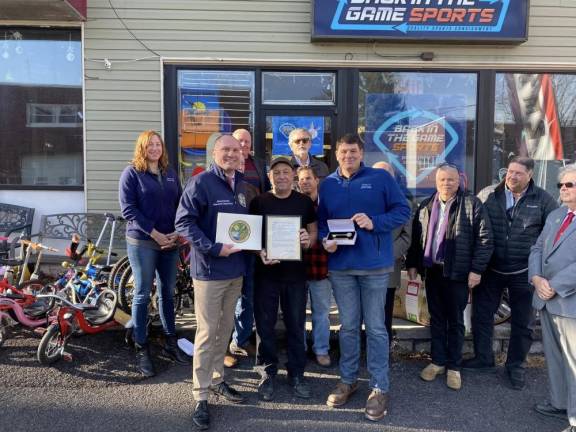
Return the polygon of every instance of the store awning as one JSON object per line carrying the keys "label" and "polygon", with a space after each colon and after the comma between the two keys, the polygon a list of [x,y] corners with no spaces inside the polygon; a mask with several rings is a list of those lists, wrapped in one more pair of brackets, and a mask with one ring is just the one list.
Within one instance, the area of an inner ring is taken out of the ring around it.
{"label": "store awning", "polygon": [[20,0],[2,0],[0,10],[0,20],[27,21],[67,21],[74,22],[86,20],[87,4],[87,0],[28,0],[24,1]]}

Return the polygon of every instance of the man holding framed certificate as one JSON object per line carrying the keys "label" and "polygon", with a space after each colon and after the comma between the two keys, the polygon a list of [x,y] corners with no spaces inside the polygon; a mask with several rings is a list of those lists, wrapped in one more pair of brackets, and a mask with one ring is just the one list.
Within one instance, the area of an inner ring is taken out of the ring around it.
{"label": "man holding framed certificate", "polygon": [[296,397],[307,398],[311,396],[309,386],[303,379],[306,360],[304,335],[307,297],[306,284],[306,267],[301,255],[301,249],[307,249],[316,241],[317,235],[316,217],[313,203],[310,198],[292,189],[294,171],[292,163],[286,158],[277,158],[272,161],[269,177],[272,184],[272,191],[260,195],[251,202],[250,213],[264,217],[264,235],[265,247],[260,254],[261,259],[257,262],[254,295],[254,313],[258,338],[256,368],[262,377],[258,391],[262,400],[272,400],[274,396],[275,377],[278,370],[278,363],[275,328],[280,304],[287,333],[288,351],[287,373]]}

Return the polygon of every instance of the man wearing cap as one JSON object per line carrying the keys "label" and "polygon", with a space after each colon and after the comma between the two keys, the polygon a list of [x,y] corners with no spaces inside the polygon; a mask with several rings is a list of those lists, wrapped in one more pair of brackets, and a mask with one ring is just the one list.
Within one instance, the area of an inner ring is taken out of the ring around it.
{"label": "man wearing cap", "polygon": [[[280,261],[267,259],[266,249],[263,249],[257,262],[255,275],[254,310],[258,340],[257,347],[256,370],[262,375],[258,390],[260,397],[264,400],[274,399],[275,379],[278,369],[278,363],[275,328],[278,314],[278,308],[281,304],[286,333],[288,361],[286,365],[289,381],[296,397],[307,398],[311,396],[309,386],[304,380],[304,370],[306,362],[305,343],[304,336],[307,294],[306,285],[306,268],[303,261]],[[315,241],[317,237],[316,216],[312,199],[292,189],[294,169],[290,160],[286,158],[277,158],[272,161],[269,177],[272,184],[272,190],[258,196],[251,202],[250,213],[264,216],[263,234],[265,239],[266,215],[301,216],[300,244],[303,249],[308,249]]]}
{"label": "man wearing cap", "polygon": [[[293,154],[291,160],[292,166],[296,169],[302,166],[311,167],[316,175],[321,181],[329,174],[329,170],[326,164],[320,160],[315,158],[309,153],[312,145],[312,138],[310,132],[303,128],[296,128],[291,131],[288,139],[290,148]],[[297,183],[297,178],[295,180]]]}

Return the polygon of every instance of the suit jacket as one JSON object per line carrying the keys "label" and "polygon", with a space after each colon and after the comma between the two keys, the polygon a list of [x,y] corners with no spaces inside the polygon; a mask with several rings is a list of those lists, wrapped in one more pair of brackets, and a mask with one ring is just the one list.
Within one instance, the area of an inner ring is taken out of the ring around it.
{"label": "suit jacket", "polygon": [[388,288],[396,288],[400,287],[401,281],[401,272],[405,259],[405,255],[411,243],[412,219],[410,219],[406,224],[395,229],[392,234],[393,242],[393,251],[395,260],[394,271],[389,276]]}
{"label": "suit jacket", "polygon": [[576,221],[573,221],[556,244],[552,243],[567,213],[567,207],[562,207],[549,214],[543,230],[534,246],[532,246],[529,261],[529,281],[534,275],[538,275],[548,280],[550,285],[556,294],[551,300],[543,301],[535,292],[532,305],[539,310],[546,308],[549,313],[565,317],[576,318]]}

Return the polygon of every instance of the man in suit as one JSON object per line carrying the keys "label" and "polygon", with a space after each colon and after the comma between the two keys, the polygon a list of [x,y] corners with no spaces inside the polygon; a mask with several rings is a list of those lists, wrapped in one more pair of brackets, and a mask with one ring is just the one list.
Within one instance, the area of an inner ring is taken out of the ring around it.
{"label": "man in suit", "polygon": [[535,410],[544,415],[568,419],[570,424],[563,432],[576,432],[576,220],[576,165],[571,165],[561,171],[559,177],[560,198],[564,206],[550,213],[543,230],[536,243],[531,249],[529,260],[529,278],[535,289],[533,306],[540,311],[544,351],[546,359],[550,384],[550,401],[535,406]]}

